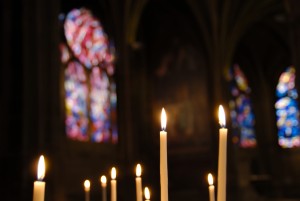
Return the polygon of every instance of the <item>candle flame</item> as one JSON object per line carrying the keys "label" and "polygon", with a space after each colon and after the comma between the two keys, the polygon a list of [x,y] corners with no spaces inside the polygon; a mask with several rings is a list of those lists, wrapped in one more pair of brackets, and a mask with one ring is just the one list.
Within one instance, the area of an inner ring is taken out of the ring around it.
{"label": "candle flame", "polygon": [[116,179],[116,169],[114,166],[111,170],[111,179],[114,179],[112,180]]}
{"label": "candle flame", "polygon": [[209,173],[208,176],[208,181],[209,185],[213,185],[213,177],[211,173]]}
{"label": "candle flame", "polygon": [[85,180],[84,183],[84,189],[87,191],[91,190],[90,189],[90,181],[89,180]]}
{"label": "candle flame", "polygon": [[148,187],[145,187],[144,192],[145,198],[146,200],[150,200],[150,192]]}
{"label": "candle flame", "polygon": [[136,176],[139,177],[141,176],[142,168],[141,170],[141,165],[139,164],[137,164],[136,169]]}
{"label": "candle flame", "polygon": [[221,104],[219,107],[219,123],[221,127],[225,127],[226,126],[225,113],[223,108]]}
{"label": "candle flame", "polygon": [[45,175],[45,162],[44,157],[42,154],[39,159],[38,166],[37,176],[38,180],[43,180],[43,179]]}
{"label": "candle flame", "polygon": [[101,176],[100,180],[102,184],[106,184],[107,183],[107,179],[105,175]]}
{"label": "candle flame", "polygon": [[167,119],[165,110],[163,109],[165,108],[162,108],[161,117],[161,126],[162,130],[165,130],[166,128]]}

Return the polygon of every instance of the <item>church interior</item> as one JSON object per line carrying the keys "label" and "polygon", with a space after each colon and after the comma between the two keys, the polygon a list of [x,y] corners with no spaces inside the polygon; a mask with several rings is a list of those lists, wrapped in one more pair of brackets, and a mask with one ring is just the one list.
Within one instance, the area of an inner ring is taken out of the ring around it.
{"label": "church interior", "polygon": [[[220,179],[218,181],[220,142],[218,114],[218,105],[224,105],[227,133],[226,164],[226,199],[232,201],[300,201],[300,120],[298,92],[300,82],[300,2],[296,0],[125,0],[53,0],[49,1],[31,0],[1,0],[1,62],[1,136],[0,140],[1,172],[1,200],[34,200],[34,183],[37,179],[37,166],[40,155],[45,156],[44,201],[102,201],[104,193],[99,178],[104,174],[107,178],[107,200],[112,200],[110,168],[117,167],[117,201],[138,200],[136,194],[136,164],[142,164],[142,185],[149,187],[152,201],[161,200],[161,141],[160,137],[161,125],[160,118],[162,107],[167,112],[167,192],[170,201],[210,201],[207,177],[208,173],[213,174],[217,201]],[[87,198],[83,183],[87,178],[90,182],[89,198]]]}

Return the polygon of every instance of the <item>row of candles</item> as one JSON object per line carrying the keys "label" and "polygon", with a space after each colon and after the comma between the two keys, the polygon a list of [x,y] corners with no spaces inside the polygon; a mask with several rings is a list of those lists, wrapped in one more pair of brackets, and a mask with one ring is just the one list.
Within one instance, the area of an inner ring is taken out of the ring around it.
{"label": "row of candles", "polygon": [[[40,180],[34,182],[34,196],[33,201],[42,201],[44,200],[45,188],[45,184],[42,180],[45,174],[45,165],[44,156],[40,156],[39,162],[38,165],[38,178],[40,178]],[[136,169],[136,201],[142,201],[143,194],[142,189],[142,180],[141,175],[142,169],[140,164],[137,164]],[[116,201],[117,199],[117,188],[116,173],[116,169],[114,166],[111,170],[111,201]],[[105,175],[100,176],[100,181],[102,189],[102,201],[107,201],[107,179]],[[213,181],[213,177],[211,173],[209,173],[208,176],[209,189],[209,193],[210,201],[215,201],[215,195]],[[83,184],[84,185],[85,197],[85,201],[90,201],[90,190],[91,184],[89,180],[85,180]],[[150,201],[150,191],[148,187],[145,187],[144,190],[145,201]]]}
{"label": "row of candles", "polygon": [[[220,104],[219,109],[219,122],[221,127],[219,130],[219,145],[218,168],[218,172],[217,201],[226,201],[226,173],[227,151],[227,130],[225,127],[225,113],[223,108]],[[165,131],[166,127],[167,120],[166,113],[164,109],[162,109],[161,118],[161,123],[162,131],[160,131],[160,177],[161,197],[161,201],[168,201],[168,178],[167,155],[167,132]],[[34,182],[33,201],[44,201],[45,187],[45,183],[43,179],[45,175],[45,163],[44,156],[41,156],[39,160],[37,174],[38,180]],[[142,169],[140,163],[136,167],[136,193],[137,201],[141,201],[143,200],[141,173]],[[111,170],[111,201],[117,201],[117,190],[116,169],[114,166]],[[213,176],[210,174],[208,174],[209,191],[209,195],[210,201],[215,201],[215,192],[213,182]],[[103,174],[100,179],[101,184],[102,188],[102,200],[107,201],[106,194],[106,185],[107,179]],[[85,197],[85,201],[90,201],[90,181],[86,179],[84,183]],[[148,187],[145,187],[144,193],[146,201],[150,201],[150,192]]]}
{"label": "row of candles", "polygon": [[[136,168],[136,197],[137,197],[136,201],[142,201],[143,194],[142,189],[141,169],[141,165],[139,163]],[[116,201],[117,199],[117,188],[116,173],[116,169],[114,166],[111,171],[111,201]],[[105,175],[104,175],[100,177],[100,179],[102,190],[102,201],[107,201],[107,194],[106,192],[107,180]],[[89,180],[85,180],[84,183],[85,197],[85,201],[90,201],[90,182]],[[150,191],[148,187],[145,187],[144,191],[145,199],[146,201],[150,201]]]}

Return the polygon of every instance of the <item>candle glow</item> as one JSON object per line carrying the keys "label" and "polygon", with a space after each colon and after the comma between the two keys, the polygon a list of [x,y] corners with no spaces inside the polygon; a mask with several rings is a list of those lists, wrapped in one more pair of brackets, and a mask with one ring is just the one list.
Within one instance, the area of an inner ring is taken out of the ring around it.
{"label": "candle glow", "polygon": [[112,180],[116,179],[116,169],[114,166],[111,170],[111,179],[114,179]]}
{"label": "candle glow", "polygon": [[211,173],[209,173],[208,176],[208,183],[209,185],[213,185],[213,177]]}
{"label": "candle glow", "polygon": [[166,128],[167,119],[165,110],[163,109],[165,108],[162,108],[161,117],[161,126],[162,130],[165,130]]}
{"label": "candle glow", "polygon": [[105,175],[101,176],[100,180],[102,184],[106,184],[107,183],[107,179]]}
{"label": "candle glow", "polygon": [[141,170],[141,165],[139,164],[137,164],[136,169],[136,176],[139,177],[141,176],[142,168]]}
{"label": "candle glow", "polygon": [[45,175],[45,162],[44,157],[42,154],[39,159],[38,166],[37,176],[38,180],[43,180],[43,179]]}
{"label": "candle glow", "polygon": [[225,113],[223,108],[221,104],[219,107],[219,123],[221,127],[225,127],[226,125]]}
{"label": "candle glow", "polygon": [[90,181],[89,180],[85,180],[84,183],[84,185],[85,191],[89,191],[90,189]]}
{"label": "candle glow", "polygon": [[145,187],[144,192],[145,198],[146,200],[150,200],[150,192],[148,187]]}

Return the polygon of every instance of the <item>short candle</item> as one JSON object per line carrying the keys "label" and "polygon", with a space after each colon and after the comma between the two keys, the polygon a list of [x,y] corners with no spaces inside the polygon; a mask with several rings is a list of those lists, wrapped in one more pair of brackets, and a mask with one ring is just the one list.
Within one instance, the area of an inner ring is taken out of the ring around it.
{"label": "short candle", "polygon": [[85,180],[84,183],[85,198],[85,201],[90,201],[90,181],[89,180]]}
{"label": "short candle", "polygon": [[136,200],[138,201],[142,201],[143,194],[142,191],[142,186],[141,171],[142,173],[141,165],[139,164],[137,164],[136,169]]}
{"label": "short candle", "polygon": [[209,200],[211,201],[215,201],[215,188],[213,184],[213,177],[211,173],[209,173],[208,176],[209,191]]}
{"label": "short candle", "polygon": [[150,192],[148,187],[145,187],[144,192],[145,197],[145,201],[150,201]]}
{"label": "short candle", "polygon": [[117,188],[116,173],[116,169],[114,166],[111,170],[111,201],[117,201]]}
{"label": "short candle", "polygon": [[44,201],[45,193],[45,182],[42,181],[45,175],[45,162],[44,157],[42,154],[39,159],[38,166],[37,174],[37,178],[38,180],[34,182],[34,188],[33,197],[33,201]]}
{"label": "short candle", "polygon": [[103,175],[103,177],[102,175],[100,179],[102,190],[102,201],[107,201],[107,194],[106,189],[107,183],[107,179],[105,175]]}

